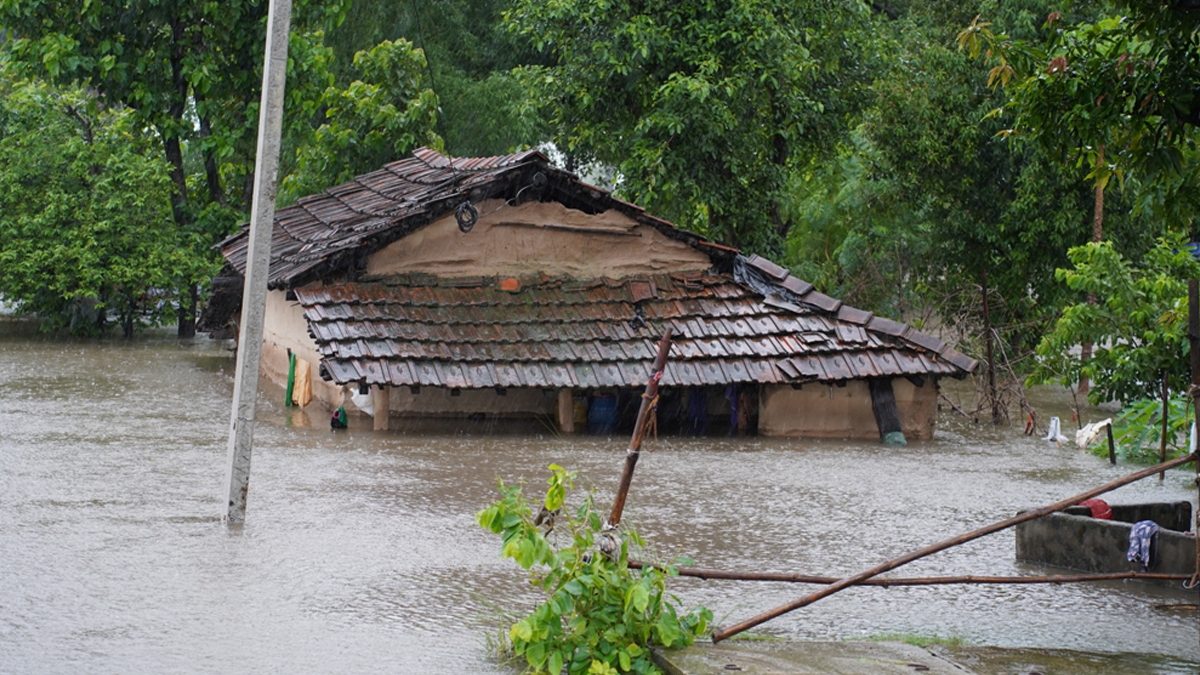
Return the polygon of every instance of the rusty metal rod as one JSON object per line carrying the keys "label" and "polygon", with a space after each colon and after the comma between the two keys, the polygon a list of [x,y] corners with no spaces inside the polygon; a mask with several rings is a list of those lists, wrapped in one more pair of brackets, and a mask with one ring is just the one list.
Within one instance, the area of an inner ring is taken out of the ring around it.
{"label": "rusty metal rod", "polygon": [[714,630],[712,638],[715,643],[786,613],[803,607],[835,593],[908,563],[935,553],[1049,514],[1067,508],[1085,500],[1108,492],[1156,473],[1188,463],[1195,459],[1195,452],[1188,455],[1145,469],[1044,507],[1029,511],[923,548],[919,550],[885,562],[860,573],[842,579],[818,591],[750,618],[730,627]]}
{"label": "rusty metal rod", "polygon": [[618,526],[639,455],[643,436],[652,401],[657,397],[659,380],[661,379],[670,347],[674,328],[668,325],[660,342],[657,357],[653,365],[640,405],[632,438],[627,453],[623,470],[607,524],[611,529]]}
{"label": "rusty metal rod", "polygon": [[[1193,575],[1176,573],[1150,573],[1130,570],[1122,572],[1035,576],[1001,576],[971,575],[928,577],[873,578],[862,581],[859,585],[877,587],[973,584],[986,584],[1007,585],[1072,583],[1130,579],[1149,580],[1189,580]],[[831,584],[838,581],[840,577],[834,577],[791,573],[726,571],[684,566],[675,568],[680,576],[712,580],[757,581],[821,584]],[[663,569],[664,565],[652,565],[636,560],[630,560],[627,565],[632,569],[642,569],[648,567]]]}

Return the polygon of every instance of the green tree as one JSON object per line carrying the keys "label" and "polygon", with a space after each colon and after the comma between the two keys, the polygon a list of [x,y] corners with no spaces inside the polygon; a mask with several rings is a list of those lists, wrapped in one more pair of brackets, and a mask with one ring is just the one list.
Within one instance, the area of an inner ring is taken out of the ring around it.
{"label": "green tree", "polygon": [[1190,3],[1165,3],[1148,0],[1125,0],[1114,4],[1103,18],[1051,12],[1045,15],[1045,32],[1037,38],[992,32],[992,23],[978,18],[960,33],[959,43],[973,55],[985,54],[992,67],[989,83],[1007,88],[1012,133],[1027,137],[1063,158],[1086,166],[1100,195],[1114,177],[1123,182],[1132,175],[1141,178],[1139,203],[1154,210],[1155,216],[1173,226],[1190,223],[1197,204],[1196,132],[1200,122],[1200,63],[1196,56],[1195,37],[1200,27],[1200,12]]}
{"label": "green tree", "polygon": [[[1093,404],[1114,400],[1126,405],[1136,399],[1159,397],[1164,376],[1171,391],[1185,391],[1190,383],[1188,371],[1188,342],[1186,336],[1188,279],[1200,278],[1200,265],[1179,237],[1162,238],[1137,265],[1121,254],[1110,242],[1090,243],[1070,250],[1069,255],[1074,267],[1056,271],[1056,279],[1077,292],[1095,295],[1097,303],[1080,302],[1069,306],[1037,347],[1038,361],[1029,378],[1030,384],[1058,382],[1068,386],[1085,374],[1093,383],[1088,395]],[[1091,359],[1083,360],[1073,347],[1087,340],[1097,345]]]}
{"label": "green tree", "polygon": [[283,179],[281,186],[281,205],[347,180],[357,175],[374,170],[422,145],[441,147],[442,141],[433,131],[436,120],[436,98],[431,89],[421,89],[421,72],[425,64],[422,53],[406,40],[384,41],[369,50],[356,53],[354,63],[363,79],[354,80],[345,89],[330,85],[321,96],[318,115],[322,123],[298,146],[294,170]]}
{"label": "green tree", "polygon": [[[211,246],[247,217],[253,181],[261,72],[268,4],[265,0],[236,0],[220,3],[203,0],[132,0],[116,3],[90,1],[0,0],[0,22],[15,37],[3,46],[14,64],[64,86],[76,82],[91,88],[107,108],[127,110],[134,126],[150,131],[170,169],[167,188],[175,229],[187,233],[194,257],[207,260]],[[281,176],[293,199],[402,156],[418,144],[440,145],[434,133],[436,98],[418,86],[422,55],[407,42],[384,43],[364,53],[358,63],[363,78],[340,88],[334,86],[334,51],[324,45],[324,29],[339,24],[349,4],[344,0],[323,3],[298,1],[294,5],[289,54]],[[190,291],[182,295],[179,315],[180,335],[191,334],[198,288],[206,277],[179,278]]]}
{"label": "green tree", "polygon": [[[123,2],[0,0],[0,23],[15,36],[4,47],[27,72],[64,86],[79,82],[94,89],[109,107],[127,107],[138,126],[151,130],[170,169],[170,200],[175,227],[195,235],[196,255],[230,232],[249,206],[267,7],[265,0],[236,0],[221,3],[198,0],[131,0]],[[327,81],[327,51],[320,46],[320,27],[341,17],[345,3],[297,3],[290,52],[287,118],[294,127],[307,125]],[[203,279],[187,279],[190,291],[180,310],[180,335],[193,333],[197,286]]]}
{"label": "green tree", "polygon": [[874,61],[868,32],[872,19],[866,4],[733,0],[711,3],[659,3],[519,0],[505,20],[550,60],[549,66],[526,66],[521,72],[554,128],[554,141],[575,162],[595,161],[618,169],[618,193],[659,215],[704,232],[721,242],[753,250],[777,249],[794,221],[789,175],[831,149],[865,96],[864,85]]}
{"label": "green tree", "polygon": [[73,333],[102,333],[110,316],[117,318],[128,338],[139,321],[170,318],[173,290],[186,287],[190,280],[210,277],[216,270],[215,254],[196,255],[195,233],[180,230],[171,222],[169,166],[150,151],[153,141],[142,134],[129,110],[104,108],[92,93],[82,88],[58,89],[41,82],[4,77],[0,79],[0,294],[23,309],[47,317],[47,327],[68,326]]}
{"label": "green tree", "polygon": [[[865,307],[892,314],[916,307],[935,306],[945,325],[964,325],[981,339],[963,347],[984,357],[988,399],[998,420],[1005,414],[995,377],[1005,361],[1017,368],[1063,303],[1074,300],[1072,292],[1053,282],[1053,270],[1067,264],[1066,249],[1089,240],[1091,192],[1084,173],[1037,146],[1005,141],[1005,124],[990,113],[1004,104],[1004,93],[987,88],[987,77],[968,56],[955,50],[953,27],[984,7],[1002,15],[1022,35],[1037,35],[1047,0],[1024,0],[999,4],[981,1],[976,7],[936,2],[902,8],[894,21],[884,22],[877,36],[886,51],[896,55],[877,71],[873,99],[850,142],[842,144],[839,161],[816,168],[802,186],[805,220],[793,229],[788,262],[824,256],[824,278],[835,278],[843,296],[863,298]],[[1138,250],[1135,223],[1126,202],[1115,202],[1112,232]]]}
{"label": "green tree", "polygon": [[334,69],[338,86],[344,86],[359,76],[350,66],[354,55],[381,42],[406,39],[421,49],[425,56],[422,84],[436,92],[439,109],[436,131],[444,140],[447,153],[462,156],[484,156],[501,154],[540,143],[548,137],[545,125],[528,107],[523,88],[512,72],[518,66],[540,62],[539,55],[505,28],[502,13],[511,0],[440,0],[433,2],[356,3],[349,5],[345,21],[330,31],[325,41],[335,52]]}

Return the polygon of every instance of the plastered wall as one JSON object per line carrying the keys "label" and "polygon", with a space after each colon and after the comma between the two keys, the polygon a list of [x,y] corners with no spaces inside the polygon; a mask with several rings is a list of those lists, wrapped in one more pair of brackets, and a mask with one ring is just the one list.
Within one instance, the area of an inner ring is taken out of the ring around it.
{"label": "plastered wall", "polygon": [[449,277],[534,274],[540,272],[553,276],[568,275],[584,278],[601,277],[617,278],[634,274],[704,270],[712,265],[708,256],[683,243],[670,239],[652,227],[642,226],[623,214],[611,210],[597,215],[589,215],[554,202],[534,202],[512,207],[499,200],[489,200],[477,205],[481,215],[470,233],[461,233],[453,215],[442,218],[379,251],[368,259],[367,275],[382,275],[419,272]]}
{"label": "plastered wall", "polygon": [[[806,384],[798,391],[789,385],[764,385],[760,393],[759,433],[766,436],[825,438],[876,439],[880,436],[872,409],[869,387],[865,381],[850,381],[843,387],[820,384]],[[937,384],[928,378],[920,389],[903,377],[891,380],[905,438],[912,440],[932,438],[936,416]]]}
{"label": "plastered wall", "polygon": [[[285,291],[268,291],[264,320],[263,346],[260,372],[281,386],[286,386],[289,363],[287,349],[291,349],[298,359],[304,359],[310,364],[313,393],[313,400],[308,407],[320,404],[331,410],[350,401],[343,393],[343,387],[326,382],[319,377],[320,357],[314,342],[308,333],[302,307],[296,301],[287,301]],[[347,405],[347,412],[357,411],[353,405]]]}

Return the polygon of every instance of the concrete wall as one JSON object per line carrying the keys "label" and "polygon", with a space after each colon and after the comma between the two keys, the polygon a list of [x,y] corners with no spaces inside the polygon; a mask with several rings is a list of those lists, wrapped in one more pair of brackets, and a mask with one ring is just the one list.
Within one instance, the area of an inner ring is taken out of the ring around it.
{"label": "concrete wall", "polygon": [[[869,387],[865,381],[850,381],[843,387],[824,384],[807,384],[798,390],[788,385],[765,385],[761,388],[758,431],[765,436],[865,439],[879,439],[880,435],[872,409]],[[932,438],[937,408],[937,384],[929,377],[920,389],[904,378],[896,378],[891,381],[905,437],[910,440]]]}
{"label": "concrete wall", "polygon": [[[1132,525],[1125,521],[1093,519],[1089,516],[1075,515],[1060,512],[1048,515],[1016,526],[1015,555],[1017,560],[1039,563],[1089,572],[1107,572],[1140,570],[1140,565],[1128,561],[1129,537]],[[1159,531],[1152,549],[1152,564],[1147,571],[1153,572],[1191,574],[1195,571],[1195,538],[1176,531],[1163,529]]]}
{"label": "concrete wall", "polygon": [[708,269],[712,264],[708,256],[683,243],[670,239],[652,227],[642,226],[627,216],[614,211],[593,215],[570,209],[556,202],[534,202],[512,207],[499,200],[489,200],[477,205],[481,215],[469,234],[460,231],[453,215],[442,218],[375,253],[368,260],[367,275],[382,275],[417,272],[449,277],[506,275],[515,276],[542,272],[551,276],[570,275],[581,278],[607,277],[616,278],[641,273],[683,272]]}

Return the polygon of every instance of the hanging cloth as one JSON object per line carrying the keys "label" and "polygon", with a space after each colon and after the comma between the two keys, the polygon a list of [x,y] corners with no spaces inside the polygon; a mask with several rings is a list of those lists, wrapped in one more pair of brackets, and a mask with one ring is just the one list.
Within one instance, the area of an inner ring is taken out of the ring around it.
{"label": "hanging cloth", "polygon": [[285,407],[289,407],[293,406],[293,400],[296,364],[297,359],[295,354],[288,350],[289,361],[289,367],[285,395]]}
{"label": "hanging cloth", "polygon": [[300,359],[295,361],[294,366],[294,387],[292,388],[291,401],[296,405],[302,407],[306,406],[312,399],[311,365],[305,360]]}
{"label": "hanging cloth", "polygon": [[1153,563],[1151,556],[1152,541],[1160,528],[1158,524],[1149,520],[1143,520],[1134,524],[1130,533],[1130,546],[1126,558],[1131,562],[1141,563],[1141,571],[1145,572]]}

